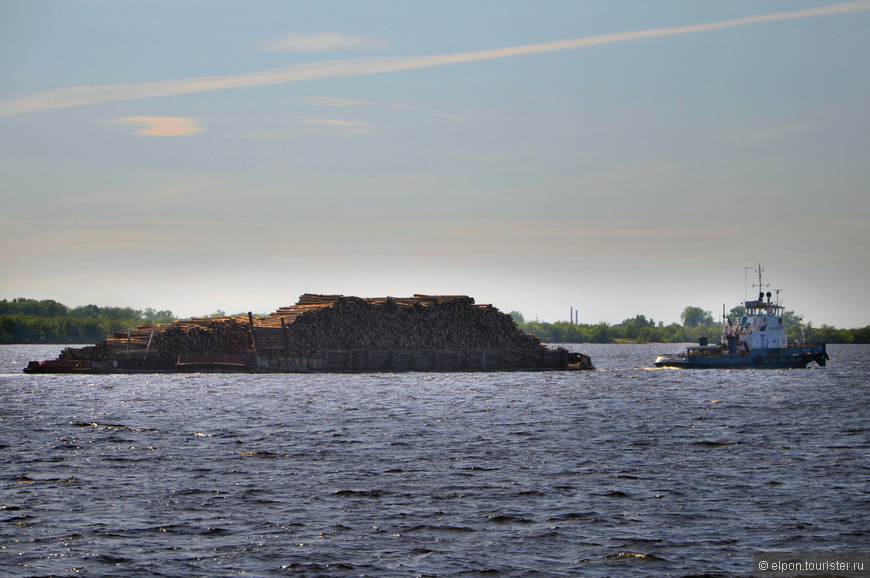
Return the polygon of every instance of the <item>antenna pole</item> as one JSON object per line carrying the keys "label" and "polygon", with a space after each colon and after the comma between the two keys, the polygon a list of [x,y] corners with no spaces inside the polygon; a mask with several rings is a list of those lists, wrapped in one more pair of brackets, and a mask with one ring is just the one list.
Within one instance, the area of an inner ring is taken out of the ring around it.
{"label": "antenna pole", "polygon": [[763,269],[760,263],[759,263],[757,271],[759,276],[759,284],[758,282],[759,291],[763,292],[762,277]]}
{"label": "antenna pole", "polygon": [[745,291],[744,300],[744,305],[746,304],[745,303],[748,299],[748,271],[754,268],[750,267],[744,267],[745,273],[744,277],[745,277],[744,287]]}
{"label": "antenna pole", "polygon": [[762,284],[762,274],[764,270],[761,265],[762,264],[759,264],[757,270],[759,278],[759,281],[757,285],[752,285],[755,287],[757,286],[759,289],[759,291],[763,292],[763,287],[768,286],[770,284],[766,285]]}

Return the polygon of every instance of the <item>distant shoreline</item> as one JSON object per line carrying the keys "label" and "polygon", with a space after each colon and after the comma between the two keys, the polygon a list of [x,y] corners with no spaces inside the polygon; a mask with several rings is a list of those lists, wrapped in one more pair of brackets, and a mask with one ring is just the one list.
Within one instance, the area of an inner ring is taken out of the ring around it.
{"label": "distant shoreline", "polygon": [[[127,307],[102,307],[94,305],[72,308],[55,301],[20,298],[11,300],[0,300],[0,344],[86,345],[102,341],[112,334],[148,324],[165,324],[180,320],[169,311],[138,310]],[[700,324],[657,323],[640,315],[617,324],[602,323],[590,324],[578,324],[567,322],[555,322],[525,321],[519,312],[510,312],[520,329],[539,338],[546,343],[584,344],[595,343],[696,343],[701,336],[716,340],[720,333],[720,325],[709,316]],[[791,318],[786,326],[790,342],[800,340],[802,336],[807,342],[849,344],[870,344],[870,326],[851,329],[839,329],[826,325],[816,328],[810,322],[804,323],[792,312],[786,312]],[[227,316],[223,311],[202,317]],[[687,306],[686,311],[700,309]]]}

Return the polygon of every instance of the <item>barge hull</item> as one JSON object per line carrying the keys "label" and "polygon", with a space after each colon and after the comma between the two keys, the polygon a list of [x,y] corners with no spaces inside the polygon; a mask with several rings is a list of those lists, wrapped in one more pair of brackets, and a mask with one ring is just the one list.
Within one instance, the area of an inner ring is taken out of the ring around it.
{"label": "barge hull", "polygon": [[559,348],[554,349],[499,350],[495,349],[455,350],[375,350],[363,349],[341,350],[325,350],[284,356],[228,355],[214,354],[180,355],[173,365],[148,370],[138,367],[124,367],[124,360],[115,363],[63,360],[31,362],[24,371],[28,373],[161,373],[169,372],[190,373],[320,373],[477,372],[544,371],[576,371],[594,369],[590,358],[586,355]]}

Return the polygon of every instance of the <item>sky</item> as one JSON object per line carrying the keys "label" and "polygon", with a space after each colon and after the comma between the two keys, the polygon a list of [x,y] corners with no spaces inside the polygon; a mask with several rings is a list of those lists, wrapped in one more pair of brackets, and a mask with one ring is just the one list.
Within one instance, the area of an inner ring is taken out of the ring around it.
{"label": "sky", "polygon": [[180,316],[273,311],[307,293],[402,297],[414,294],[464,294],[530,320],[566,321],[573,309],[581,323],[616,323],[639,314],[664,323],[677,322],[685,306],[697,306],[718,314],[758,292],[756,266],[763,265],[765,287],[814,326],[864,327],[870,319],[870,3],[797,0],[660,1],[504,0],[417,2],[393,1],[73,1],[3,0],[0,14],[0,298],[53,299],[71,307],[88,304],[169,310]]}

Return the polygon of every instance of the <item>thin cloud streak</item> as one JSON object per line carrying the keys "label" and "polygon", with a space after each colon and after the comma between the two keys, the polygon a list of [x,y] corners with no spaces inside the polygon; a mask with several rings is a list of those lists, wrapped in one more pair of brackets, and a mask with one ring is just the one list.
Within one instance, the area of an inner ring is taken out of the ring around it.
{"label": "thin cloud streak", "polygon": [[376,128],[375,126],[370,124],[356,121],[347,121],[331,119],[308,119],[303,122],[310,124],[320,124],[352,128]]}
{"label": "thin cloud streak", "polygon": [[55,89],[0,103],[0,116],[120,101],[161,97],[280,84],[334,77],[368,75],[545,53],[652,38],[692,34],[785,20],[810,18],[870,10],[870,0],[860,0],[824,7],[788,12],[780,12],[710,23],[618,33],[497,49],[430,56],[345,59],[302,64],[243,74],[192,78],[188,79],[98,86],[86,86]]}
{"label": "thin cloud streak", "polygon": [[310,96],[308,97],[296,97],[292,99],[293,101],[312,106],[335,107],[341,108],[342,107],[365,106],[375,104],[370,101],[364,101],[339,97],[324,97]]}
{"label": "thin cloud streak", "polygon": [[168,117],[144,116],[142,117],[129,117],[117,120],[118,122],[139,124],[142,127],[135,134],[150,136],[187,136],[203,132],[206,130],[201,128],[197,120],[189,117]]}
{"label": "thin cloud streak", "polygon": [[284,38],[268,40],[253,44],[252,48],[258,50],[297,53],[308,53],[334,51],[382,50],[388,48],[388,44],[385,39],[350,35],[337,31],[317,34],[288,33]]}
{"label": "thin cloud streak", "polygon": [[[634,238],[684,241],[710,235],[710,227],[661,228],[615,227],[607,226],[591,227],[587,226],[577,227],[525,224],[493,225],[454,225],[418,223],[411,224],[360,222],[345,223],[323,222],[269,222],[233,220],[184,218],[144,218],[100,219],[89,219],[30,220],[24,219],[9,220],[1,219],[8,231],[17,226],[50,226],[54,232],[65,229],[78,230],[81,226],[93,230],[100,229],[166,227],[187,227],[203,229],[214,228],[220,231],[254,229],[258,230],[295,231],[303,230],[307,231],[348,231],[425,232],[440,235],[456,235],[483,234],[515,236],[519,234],[552,238],[598,238],[605,236],[621,239],[629,239],[635,244]],[[178,191],[167,191],[163,194],[170,194]]]}
{"label": "thin cloud streak", "polygon": [[380,133],[385,131],[374,125],[357,121],[351,121],[332,119],[306,119],[302,122],[309,125],[328,127],[331,129],[342,131],[346,134],[361,134]]}

